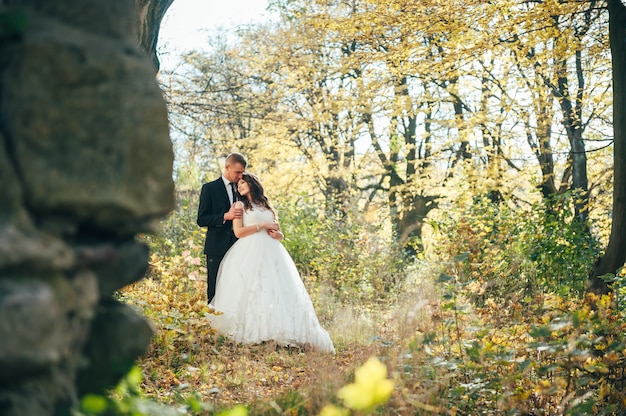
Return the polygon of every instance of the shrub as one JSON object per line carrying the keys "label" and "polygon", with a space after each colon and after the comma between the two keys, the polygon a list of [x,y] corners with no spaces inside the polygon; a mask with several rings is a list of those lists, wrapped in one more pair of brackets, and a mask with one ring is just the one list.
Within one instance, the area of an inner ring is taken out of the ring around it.
{"label": "shrub", "polygon": [[284,202],[279,208],[281,214],[281,225],[286,237],[284,241],[285,246],[292,256],[304,279],[316,285],[330,285],[340,298],[357,302],[361,300],[381,300],[393,297],[402,281],[402,264],[400,247],[389,240],[381,236],[379,225],[371,225],[360,220],[357,213],[320,211],[313,205],[304,201]]}
{"label": "shrub", "polygon": [[[458,267],[459,278],[468,286],[474,300],[481,303],[490,298],[503,299],[531,295],[536,292],[550,291],[566,296],[579,296],[584,292],[587,272],[599,252],[599,243],[582,225],[572,219],[567,208],[568,200],[566,195],[561,202],[562,209],[548,209],[540,203],[529,210],[508,207],[504,204],[495,204],[485,199],[478,200],[457,218],[446,217],[433,224],[440,240],[435,253]],[[463,261],[452,261],[462,255]]]}

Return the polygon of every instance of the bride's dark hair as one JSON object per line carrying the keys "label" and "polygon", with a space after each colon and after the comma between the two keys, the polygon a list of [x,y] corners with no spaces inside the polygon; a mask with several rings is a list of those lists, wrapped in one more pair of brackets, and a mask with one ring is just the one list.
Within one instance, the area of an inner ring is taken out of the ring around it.
{"label": "bride's dark hair", "polygon": [[249,188],[249,198],[243,197],[241,199],[244,205],[244,209],[248,210],[253,208],[252,204],[258,205],[268,209],[273,212],[275,220],[277,216],[276,212],[269,202],[268,198],[264,195],[264,189],[258,177],[252,173],[244,172],[242,175],[242,179],[248,184]]}

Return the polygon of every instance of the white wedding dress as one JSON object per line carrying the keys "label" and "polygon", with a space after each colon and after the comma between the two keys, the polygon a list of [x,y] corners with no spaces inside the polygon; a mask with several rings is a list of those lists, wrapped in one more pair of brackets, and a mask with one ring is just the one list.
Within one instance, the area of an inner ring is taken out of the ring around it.
{"label": "white wedding dress", "polygon": [[[216,285],[216,294],[211,304],[222,315],[209,315],[212,327],[222,334],[229,336],[237,342],[252,344],[268,341],[274,341],[281,345],[296,346],[334,353],[334,347],[329,335],[320,325],[311,300],[291,257],[280,241],[270,237],[264,229],[239,239],[230,249],[221,262]],[[255,205],[251,210],[243,211],[243,226],[273,221],[273,212]]]}

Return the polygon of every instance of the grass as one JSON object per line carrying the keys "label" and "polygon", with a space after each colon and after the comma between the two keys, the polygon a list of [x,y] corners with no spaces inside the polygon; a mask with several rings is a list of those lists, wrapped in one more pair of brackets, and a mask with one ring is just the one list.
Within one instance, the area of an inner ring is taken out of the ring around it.
{"label": "grass", "polygon": [[430,314],[437,303],[435,291],[429,279],[419,280],[416,275],[401,299],[390,305],[349,305],[337,303],[327,290],[311,292],[320,321],[330,334],[337,351],[336,355],[285,348],[269,343],[258,345],[239,345],[215,333],[204,318],[207,311],[204,298],[205,284],[202,280],[191,280],[153,268],[149,277],[120,291],[121,299],[134,306],[154,324],[155,335],[148,351],[138,362],[144,375],[143,388],[144,393],[161,403],[175,406],[193,396],[210,405],[209,412],[244,404],[252,414],[316,414],[326,404],[337,401],[334,393],[350,380],[355,368],[363,364],[370,356],[393,356],[395,349],[417,332],[426,331],[433,326]]}
{"label": "grass", "polygon": [[[618,414],[626,408],[626,395],[618,388],[625,368],[623,333],[626,327],[606,305],[595,311],[582,301],[566,300],[546,293],[522,299],[486,299],[479,308],[464,299],[463,291],[450,291],[435,280],[440,272],[426,263],[407,273],[407,279],[392,301],[359,305],[338,303],[329,290],[312,290],[311,294],[321,322],[335,343],[336,355],[285,348],[269,343],[258,345],[239,345],[215,333],[206,321],[205,283],[184,271],[173,273],[155,258],[148,278],[119,292],[121,299],[137,308],[155,324],[155,335],[148,352],[138,362],[144,376],[142,392],[159,403],[178,408],[187,408],[187,414],[210,415],[243,404],[251,415],[318,415],[327,404],[342,405],[335,394],[342,386],[353,381],[354,370],[374,355],[386,364],[395,386],[391,399],[375,413],[387,415],[557,415]],[[610,354],[593,355],[595,349],[610,350]],[[195,410],[190,410],[189,401],[201,403]],[[600,331],[605,331],[605,338],[591,338]]]}

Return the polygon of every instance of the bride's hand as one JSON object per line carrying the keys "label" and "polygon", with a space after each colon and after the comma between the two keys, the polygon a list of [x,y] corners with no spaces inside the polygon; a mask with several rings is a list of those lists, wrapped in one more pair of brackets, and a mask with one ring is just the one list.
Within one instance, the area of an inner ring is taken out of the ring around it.
{"label": "bride's hand", "polygon": [[278,229],[278,224],[271,222],[272,223],[268,222],[269,223],[262,223],[260,226],[268,232],[268,233],[272,231],[277,231]]}
{"label": "bride's hand", "polygon": [[269,230],[268,233],[269,234],[271,238],[275,239],[280,240],[284,237],[283,233],[279,230]]}

